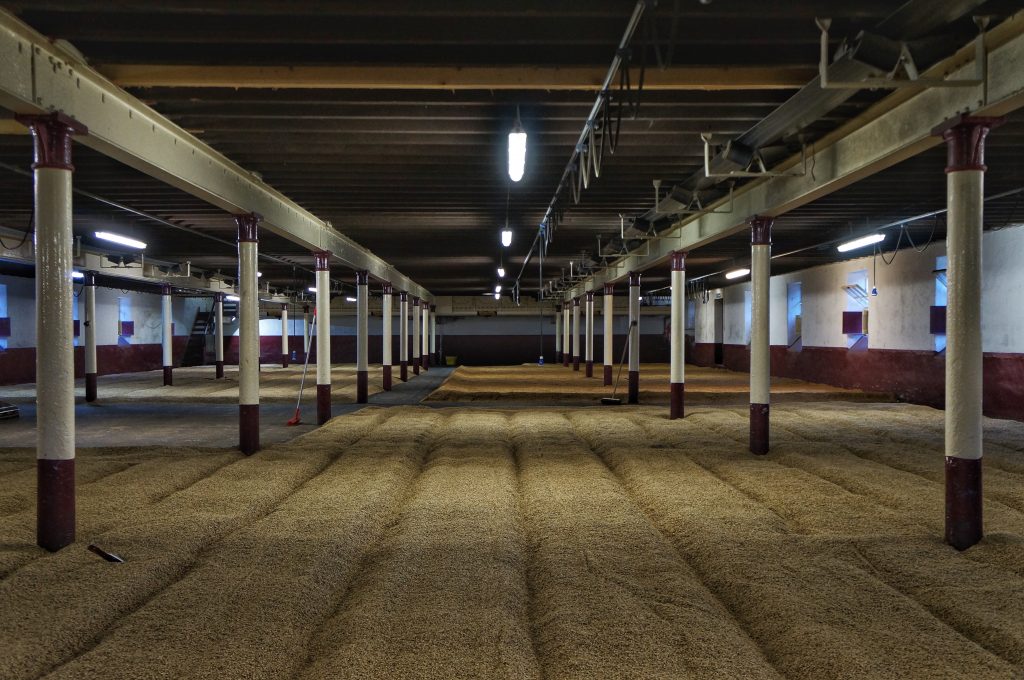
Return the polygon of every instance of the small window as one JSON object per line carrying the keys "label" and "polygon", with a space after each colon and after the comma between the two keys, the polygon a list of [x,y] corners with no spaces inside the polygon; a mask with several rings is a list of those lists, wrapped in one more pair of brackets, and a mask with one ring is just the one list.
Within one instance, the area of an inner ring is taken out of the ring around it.
{"label": "small window", "polygon": [[787,344],[789,348],[799,352],[802,345],[802,283],[797,282],[787,284]]}

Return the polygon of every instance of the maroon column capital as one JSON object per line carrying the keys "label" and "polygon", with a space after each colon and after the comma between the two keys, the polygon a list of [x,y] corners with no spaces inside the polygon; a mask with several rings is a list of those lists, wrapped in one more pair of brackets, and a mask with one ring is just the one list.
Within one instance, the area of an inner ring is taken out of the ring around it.
{"label": "maroon column capital", "polygon": [[258,242],[258,225],[262,218],[258,213],[247,213],[234,216],[237,227],[237,238],[238,242]]}
{"label": "maroon column capital", "polygon": [[96,271],[84,271],[83,274],[83,285],[88,286],[96,286]]}
{"label": "maroon column capital", "polygon": [[985,141],[990,130],[1002,124],[1005,119],[997,117],[984,117],[961,115],[947,121],[933,129],[932,134],[943,138],[947,143],[947,160],[946,173],[970,170],[986,171],[987,167],[984,162]]}
{"label": "maroon column capital", "polygon": [[628,286],[640,286],[640,279],[641,275],[640,272],[632,271],[628,273]]}
{"label": "maroon column capital", "polygon": [[331,255],[330,251],[323,250],[313,251],[315,270],[318,271],[329,271],[330,267],[329,263]]}
{"label": "maroon column capital", "polygon": [[386,282],[382,284],[382,295],[393,295],[393,288],[392,284]]}
{"label": "maroon column capital", "polygon": [[172,294],[172,289],[170,284],[161,284],[160,287],[161,291],[161,295],[168,296]]}
{"label": "maroon column capital", "polygon": [[774,218],[771,217],[755,215],[748,220],[751,230],[751,245],[771,245],[772,241],[772,229]]}
{"label": "maroon column capital", "polygon": [[356,285],[368,285],[369,275],[367,271],[355,271]]}
{"label": "maroon column capital", "polygon": [[603,295],[614,295],[615,287],[613,283],[605,283],[603,286]]}
{"label": "maroon column capital", "polygon": [[685,271],[685,260],[687,255],[687,251],[673,251],[670,256],[671,266],[671,271]]}
{"label": "maroon column capital", "polygon": [[577,297],[573,298],[572,303],[573,307],[579,307],[580,305],[581,298],[580,297]]}
{"label": "maroon column capital", "polygon": [[73,171],[72,156],[72,136],[76,134],[87,134],[88,130],[86,126],[63,113],[58,112],[44,115],[16,115],[16,120],[29,128],[34,140],[34,161],[31,169],[52,168]]}

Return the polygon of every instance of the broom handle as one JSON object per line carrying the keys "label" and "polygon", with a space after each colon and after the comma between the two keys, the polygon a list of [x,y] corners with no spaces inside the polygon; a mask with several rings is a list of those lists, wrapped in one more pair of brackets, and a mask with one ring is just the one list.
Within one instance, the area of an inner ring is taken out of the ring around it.
{"label": "broom handle", "polygon": [[296,409],[301,408],[301,400],[304,387],[304,380],[308,369],[310,349],[313,339],[313,334],[315,331],[317,323],[317,316],[314,311],[314,316],[307,342],[305,350],[305,358],[303,372],[300,381],[300,387]]}
{"label": "broom handle", "polygon": [[621,375],[621,371],[624,364],[629,347],[632,340],[632,334],[633,328],[638,324],[634,320],[630,325],[627,335],[627,342],[624,347],[619,366],[618,371],[613,389],[612,398],[614,398],[617,392],[617,388]]}

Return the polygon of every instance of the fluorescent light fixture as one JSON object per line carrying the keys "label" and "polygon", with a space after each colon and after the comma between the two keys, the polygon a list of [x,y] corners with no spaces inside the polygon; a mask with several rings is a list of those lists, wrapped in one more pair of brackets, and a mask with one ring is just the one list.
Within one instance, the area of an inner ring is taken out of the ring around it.
{"label": "fluorescent light fixture", "polygon": [[310,286],[308,289],[309,292],[315,293],[317,292],[317,288],[314,286]]}
{"label": "fluorescent light fixture", "polygon": [[104,231],[95,231],[95,237],[99,239],[105,240],[122,245],[140,250],[146,249],[147,245],[146,243],[117,234]]}
{"label": "fluorescent light fixture", "polygon": [[746,268],[742,268],[725,273],[725,277],[730,280],[742,277],[750,274],[750,270]]}
{"label": "fluorescent light fixture", "polygon": [[494,299],[496,300],[500,300],[501,295],[500,292],[495,292],[494,295]]}
{"label": "fluorescent light fixture", "polygon": [[499,278],[504,278],[505,276],[505,269],[502,267],[498,267],[497,272]]}
{"label": "fluorescent light fixture", "polygon": [[504,247],[509,247],[512,242],[512,229],[505,229],[501,231],[501,242]]}
{"label": "fluorescent light fixture", "polygon": [[225,298],[226,301],[231,301],[235,302],[240,301],[239,297],[235,295],[226,295]]}
{"label": "fluorescent light fixture", "polygon": [[349,302],[357,302],[357,298],[349,296],[348,295],[345,299]]}
{"label": "fluorescent light fixture", "polygon": [[517,118],[516,124],[508,136],[508,172],[510,179],[514,182],[518,182],[523,178],[525,167],[527,134],[523,129],[521,123]]}
{"label": "fluorescent light fixture", "polygon": [[845,252],[881,242],[885,239],[886,235],[883,233],[876,233],[840,244],[836,249],[840,252]]}
{"label": "fluorescent light fixture", "polygon": [[82,279],[84,278],[84,274],[82,272],[74,271],[72,273],[72,278],[75,279]]}

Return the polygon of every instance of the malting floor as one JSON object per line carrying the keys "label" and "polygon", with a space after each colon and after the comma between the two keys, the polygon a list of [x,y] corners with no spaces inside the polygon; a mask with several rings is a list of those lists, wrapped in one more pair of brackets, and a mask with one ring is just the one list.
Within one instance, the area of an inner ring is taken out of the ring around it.
{"label": "malting floor", "polygon": [[[986,540],[962,554],[942,544],[943,506],[942,413],[923,406],[834,401],[773,406],[773,449],[759,459],[746,452],[746,407],[694,407],[684,420],[668,421],[663,407],[488,409],[371,406],[248,458],[228,449],[190,448],[81,449],[78,454],[79,542],[53,555],[33,545],[34,464],[31,450],[0,450],[0,678],[27,678],[781,678],[1021,678],[1024,662],[1024,423],[986,420]],[[90,541],[126,559],[123,564],[107,563],[85,549]]]}

